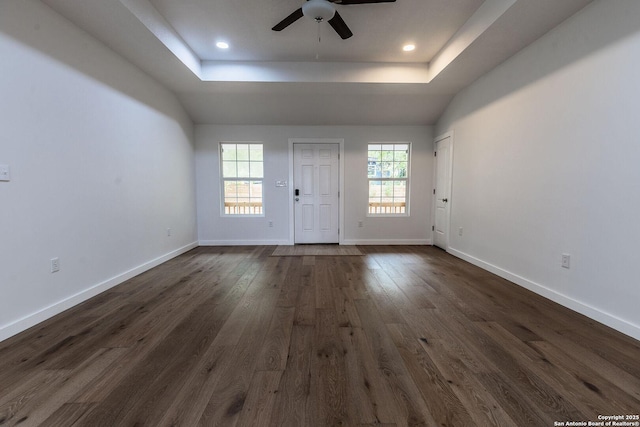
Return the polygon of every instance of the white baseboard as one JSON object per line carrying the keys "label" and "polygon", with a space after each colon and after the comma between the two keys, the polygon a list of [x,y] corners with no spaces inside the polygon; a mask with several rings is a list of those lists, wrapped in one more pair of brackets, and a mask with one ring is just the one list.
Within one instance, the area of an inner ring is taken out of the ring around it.
{"label": "white baseboard", "polygon": [[199,243],[200,246],[261,246],[284,245],[290,245],[291,243],[287,240],[200,240]]}
{"label": "white baseboard", "polygon": [[431,239],[350,239],[348,240],[343,240],[340,244],[347,245],[431,245],[432,243]]}
{"label": "white baseboard", "polygon": [[197,241],[189,244],[161,256],[95,285],[71,296],[13,322],[0,327],[0,341],[4,340],[36,325],[103,292],[161,264],[198,246]]}
{"label": "white baseboard", "polygon": [[634,324],[609,313],[603,311],[546,287],[530,280],[472,256],[463,252],[450,248],[448,252],[453,255],[486,270],[542,296],[614,329],[635,339],[640,340],[640,326]]}
{"label": "white baseboard", "polygon": [[[348,239],[340,242],[340,245],[432,245],[431,239]],[[292,241],[286,240],[202,240],[198,242],[200,246],[259,246],[282,245],[293,245]]]}

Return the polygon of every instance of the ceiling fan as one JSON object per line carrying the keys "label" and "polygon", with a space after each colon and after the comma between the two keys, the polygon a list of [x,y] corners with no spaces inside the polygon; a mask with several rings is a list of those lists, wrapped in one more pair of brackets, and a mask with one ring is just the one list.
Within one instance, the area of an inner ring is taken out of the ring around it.
{"label": "ceiling fan", "polygon": [[369,4],[376,3],[394,2],[397,0],[308,0],[303,6],[292,13],[271,29],[274,31],[281,31],[302,17],[306,16],[318,22],[322,22],[327,21],[342,39],[349,39],[353,34],[338,12],[335,9],[334,4],[347,5]]}

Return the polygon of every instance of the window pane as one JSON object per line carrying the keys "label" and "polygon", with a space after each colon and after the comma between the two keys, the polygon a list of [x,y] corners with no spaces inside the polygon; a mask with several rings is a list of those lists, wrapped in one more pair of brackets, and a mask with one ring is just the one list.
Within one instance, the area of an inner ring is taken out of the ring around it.
{"label": "window pane", "polygon": [[250,174],[247,176],[254,178],[262,178],[263,176],[263,163],[261,162],[256,162],[252,161],[251,163],[250,161]]}
{"label": "window pane", "polygon": [[253,199],[261,199],[262,197],[262,181],[251,181],[250,188],[250,197]]}
{"label": "window pane", "polygon": [[391,203],[393,200],[393,182],[391,181],[383,181],[382,184],[382,190],[381,188],[382,197],[381,201],[384,203]]}
{"label": "window pane", "polygon": [[237,194],[239,199],[249,198],[249,182],[247,181],[237,181]]}
{"label": "window pane", "polygon": [[237,186],[235,181],[224,181],[224,195],[225,199],[229,199],[233,198],[234,200],[237,195]]}
{"label": "window pane", "polygon": [[373,178],[377,177],[376,173],[377,167],[376,169],[376,165],[369,164],[368,167],[368,173],[367,171],[368,178]]}
{"label": "window pane", "polygon": [[393,161],[394,152],[391,150],[381,151],[381,160],[384,161]]}
{"label": "window pane", "polygon": [[369,197],[370,201],[379,201],[380,197],[381,183],[381,181],[369,181]]}
{"label": "window pane", "polygon": [[223,160],[235,160],[236,158],[236,145],[234,144],[221,144],[222,150],[222,156]]}
{"label": "window pane", "polygon": [[368,154],[368,167],[367,171],[369,178],[380,177],[380,173],[381,151],[375,151],[371,150],[372,145],[370,144]]}
{"label": "window pane", "polygon": [[251,162],[252,161],[258,161],[262,162],[263,160],[263,149],[262,144],[250,144],[250,153],[249,153]]}
{"label": "window pane", "polygon": [[407,150],[402,150],[400,151],[395,151],[394,154],[394,161],[397,162],[406,162],[408,159],[408,154]]}
{"label": "window pane", "polygon": [[397,180],[399,181],[394,181],[394,188],[393,193],[395,201],[396,200],[401,199],[402,203],[406,197],[406,181],[401,180],[403,181]]}
{"label": "window pane", "polygon": [[382,162],[381,165],[381,172],[380,176],[384,178],[388,178],[392,177],[393,171],[393,163],[391,162]]}
{"label": "window pane", "polygon": [[238,161],[237,164],[237,170],[238,168],[237,176],[240,177],[249,177],[250,175],[249,166],[249,162]]}
{"label": "window pane", "polygon": [[395,145],[395,149],[396,151],[400,151],[407,152],[409,148],[409,147],[407,144],[397,144]]}
{"label": "window pane", "polygon": [[405,162],[397,162],[399,163],[394,163],[394,168],[393,177],[396,178],[405,178],[407,175],[407,163]]}
{"label": "window pane", "polygon": [[392,144],[384,144],[383,143],[382,148],[383,151],[392,150],[394,149],[394,145]]}
{"label": "window pane", "polygon": [[249,160],[249,144],[237,144],[237,159],[240,160]]}
{"label": "window pane", "polygon": [[236,177],[237,177],[236,168],[236,162],[234,161],[224,161],[223,164],[223,177],[229,178]]}
{"label": "window pane", "polygon": [[380,151],[382,149],[382,145],[378,144],[369,144],[369,150],[375,150]]}

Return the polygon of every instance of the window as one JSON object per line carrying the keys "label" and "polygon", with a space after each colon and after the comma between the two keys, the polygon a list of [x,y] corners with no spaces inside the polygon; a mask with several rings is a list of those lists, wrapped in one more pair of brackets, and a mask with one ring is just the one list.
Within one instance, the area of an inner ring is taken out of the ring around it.
{"label": "window", "polygon": [[221,172],[223,191],[223,215],[263,215],[263,179],[264,175],[263,158],[263,143],[220,143]]}
{"label": "window", "polygon": [[368,166],[369,198],[368,215],[407,215],[408,182],[410,159],[410,143],[377,144],[368,144]]}

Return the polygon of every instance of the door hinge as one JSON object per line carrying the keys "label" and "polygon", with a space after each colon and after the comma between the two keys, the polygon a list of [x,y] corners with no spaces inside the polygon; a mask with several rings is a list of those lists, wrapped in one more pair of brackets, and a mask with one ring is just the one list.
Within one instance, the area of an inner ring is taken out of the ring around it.
{"label": "door hinge", "polygon": [[434,157],[437,157],[437,153],[438,152],[434,151]]}
{"label": "door hinge", "polygon": [[338,191],[338,198],[340,198],[340,191]]}
{"label": "door hinge", "polygon": [[435,196],[436,192],[436,189],[433,189],[433,193]]}
{"label": "door hinge", "polygon": [[435,231],[435,226],[432,226],[432,231]]}

